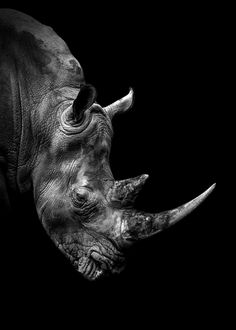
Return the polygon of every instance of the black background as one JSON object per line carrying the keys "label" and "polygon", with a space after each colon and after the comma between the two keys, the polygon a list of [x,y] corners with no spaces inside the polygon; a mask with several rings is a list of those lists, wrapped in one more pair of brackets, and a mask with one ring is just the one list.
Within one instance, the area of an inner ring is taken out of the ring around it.
{"label": "black background", "polygon": [[[87,81],[97,87],[98,103],[105,106],[128,93],[128,87],[134,87],[135,101],[132,111],[114,118],[114,136],[111,155],[111,168],[116,179],[123,179],[145,173],[151,175],[136,203],[137,208],[154,212],[173,208],[197,196],[217,180],[219,150],[217,120],[218,113],[222,110],[222,73],[221,16],[217,8],[178,6],[169,4],[165,6],[144,4],[128,6],[119,2],[112,2],[106,5],[77,2],[48,7],[10,7],[23,11],[45,24],[51,26],[67,43],[71,51],[81,64]],[[129,314],[131,320],[165,322],[181,320],[187,322],[186,315],[191,315],[190,325],[203,322],[204,317],[218,319],[216,310],[223,303],[219,296],[221,288],[222,257],[217,230],[220,223],[216,198],[221,185],[218,181],[216,189],[208,199],[188,217],[174,227],[133,247],[127,255],[127,266],[124,272],[118,276],[92,283],[84,280],[54,246],[45,233],[35,214],[31,197],[26,195],[19,204],[28,206],[22,211],[16,210],[17,218],[12,221],[15,230],[10,244],[11,258],[6,254],[10,266],[4,268],[10,308],[27,303],[26,310],[29,306],[58,319],[62,314],[76,319],[86,312],[90,319],[99,311],[99,324],[109,323],[107,317],[112,317],[114,324]]]}

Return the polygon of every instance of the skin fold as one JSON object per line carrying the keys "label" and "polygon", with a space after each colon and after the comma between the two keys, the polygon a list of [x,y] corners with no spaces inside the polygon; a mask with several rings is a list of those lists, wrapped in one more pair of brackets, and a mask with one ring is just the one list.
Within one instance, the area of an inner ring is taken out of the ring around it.
{"label": "skin fold", "polygon": [[19,194],[29,191],[33,194],[38,217],[49,236],[55,244],[70,261],[77,271],[90,281],[111,273],[119,273],[125,266],[124,250],[135,241],[149,237],[174,224],[195,209],[213,190],[214,185],[192,201],[172,210],[154,214],[133,210],[133,202],[147,179],[147,174],[119,181],[115,180],[110,169],[109,160],[113,132],[112,119],[114,115],[127,111],[133,104],[133,93],[132,88],[126,96],[110,105],[103,107],[96,102],[96,91],[94,87],[86,83],[81,66],[71,53],[67,45],[50,27],[43,25],[27,15],[10,9],[1,9],[0,14],[0,74],[1,100],[0,115],[4,114],[5,121],[10,124],[9,136],[5,136],[4,145],[0,145],[0,164],[6,168],[5,172],[0,172],[3,183],[0,190],[5,192],[3,200],[8,200],[6,185]]}

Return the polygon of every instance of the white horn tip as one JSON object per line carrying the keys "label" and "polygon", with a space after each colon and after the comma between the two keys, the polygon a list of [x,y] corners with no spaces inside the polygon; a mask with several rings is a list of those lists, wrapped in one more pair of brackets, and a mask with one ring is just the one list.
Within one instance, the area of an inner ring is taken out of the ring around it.
{"label": "white horn tip", "polygon": [[133,104],[134,100],[134,91],[130,86],[129,91],[129,93],[122,99],[126,99],[127,101],[126,109],[124,110],[128,110]]}
{"label": "white horn tip", "polygon": [[207,197],[214,189],[216,185],[216,183],[212,184],[205,192],[204,191],[202,195],[205,197]]}
{"label": "white horn tip", "polygon": [[182,206],[171,211],[172,213],[172,217],[169,224],[171,225],[175,223],[190,213],[206,199],[216,186],[216,183],[215,183],[212,185],[200,195],[189,202],[183,205]]}
{"label": "white horn tip", "polygon": [[119,100],[103,108],[103,110],[109,114],[112,117],[117,113],[125,112],[126,111],[131,108],[131,107],[133,104],[134,96],[134,92],[132,88],[130,86],[129,91],[129,93],[125,96]]}
{"label": "white horn tip", "polygon": [[129,89],[129,94],[128,95],[133,98],[134,92],[133,88],[131,86]]}

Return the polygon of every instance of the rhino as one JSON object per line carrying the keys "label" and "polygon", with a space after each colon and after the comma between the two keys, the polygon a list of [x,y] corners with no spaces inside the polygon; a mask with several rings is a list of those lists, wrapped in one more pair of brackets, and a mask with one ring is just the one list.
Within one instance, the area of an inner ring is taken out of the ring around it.
{"label": "rhino", "polygon": [[28,15],[12,9],[0,9],[0,183],[1,207],[6,209],[14,207],[11,196],[30,192],[33,197],[38,217],[48,235],[63,254],[69,259],[76,270],[89,280],[94,280],[110,274],[119,273],[125,266],[125,250],[137,241],[150,237],[171,226],[189,214],[213,191],[215,184],[194,199],[174,209],[157,213],[144,212],[134,209],[134,201],[148,177],[147,173],[133,178],[116,181],[110,169],[109,157],[113,132],[112,119],[115,115],[126,111],[133,106],[134,93],[131,87],[126,96],[111,104],[104,107],[97,103],[96,89],[85,81],[83,70],[79,62],[71,53],[67,45],[54,31],[51,27],[43,25]]}

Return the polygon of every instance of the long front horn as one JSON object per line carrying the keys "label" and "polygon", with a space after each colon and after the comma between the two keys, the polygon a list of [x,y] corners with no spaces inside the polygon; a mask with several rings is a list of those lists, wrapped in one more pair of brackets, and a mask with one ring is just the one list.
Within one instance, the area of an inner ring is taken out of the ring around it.
{"label": "long front horn", "polygon": [[[186,216],[205,200],[206,197],[211,193],[215,186],[214,184],[200,195],[194,199],[187,203],[172,210],[166,211],[159,213],[155,214],[140,212],[130,209],[122,210],[118,217],[116,228],[116,238],[120,240],[125,243],[127,241],[137,240],[149,237],[176,223],[180,220]],[[119,222],[120,233],[117,236],[117,226]]]}
{"label": "long front horn", "polygon": [[133,90],[131,87],[130,90],[128,94],[124,97],[117,101],[103,108],[103,109],[111,118],[117,113],[125,112],[127,110],[132,106],[133,102]]}

